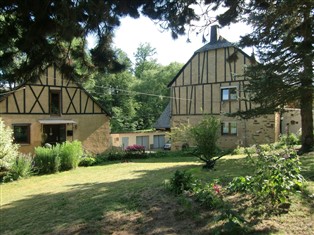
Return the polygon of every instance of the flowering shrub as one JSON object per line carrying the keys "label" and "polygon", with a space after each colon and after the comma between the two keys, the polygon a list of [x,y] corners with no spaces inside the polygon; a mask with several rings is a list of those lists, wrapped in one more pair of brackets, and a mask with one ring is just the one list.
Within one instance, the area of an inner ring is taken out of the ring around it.
{"label": "flowering shrub", "polygon": [[127,146],[126,151],[129,152],[145,152],[145,147],[141,145],[138,145],[134,144],[136,145]]}
{"label": "flowering shrub", "polygon": [[12,130],[8,127],[5,126],[4,122],[3,122],[0,117],[0,166],[0,171],[5,171],[10,170],[13,165],[15,160],[18,156],[18,145],[13,143],[13,134]]}
{"label": "flowering shrub", "polygon": [[288,149],[281,153],[271,152],[266,152],[257,146],[257,154],[256,158],[248,154],[248,158],[255,170],[254,174],[251,176],[243,176],[234,178],[229,186],[229,190],[233,192],[244,192],[252,194],[258,199],[264,200],[266,199],[270,200],[273,204],[284,203],[289,199],[289,195],[301,189],[303,184],[303,178],[300,172],[300,161],[294,150]]}
{"label": "flowering shrub", "polygon": [[221,186],[217,184],[213,183],[206,183],[204,184],[200,183],[196,183],[193,188],[192,192],[195,199],[202,206],[210,209],[219,208],[223,206],[223,198],[221,191]]}

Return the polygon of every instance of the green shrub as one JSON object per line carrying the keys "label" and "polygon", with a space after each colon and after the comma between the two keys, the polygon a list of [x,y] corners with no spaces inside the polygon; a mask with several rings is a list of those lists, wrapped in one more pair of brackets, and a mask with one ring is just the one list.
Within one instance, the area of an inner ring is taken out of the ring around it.
{"label": "green shrub", "polygon": [[204,207],[212,209],[221,207],[223,204],[222,196],[220,190],[220,186],[216,184],[212,183],[202,184],[198,183],[193,186],[193,194],[197,202],[198,202]]}
{"label": "green shrub", "polygon": [[296,134],[292,133],[291,133],[287,135],[281,135],[280,137],[280,141],[278,141],[282,144],[280,145],[286,145],[288,146],[297,145],[301,144],[300,137],[299,138]]}
{"label": "green shrub", "polygon": [[194,178],[193,180],[192,174],[186,171],[182,171],[176,170],[175,174],[174,175],[170,180],[170,189],[176,194],[181,194],[185,191],[191,190],[194,182]]}
{"label": "green shrub", "polygon": [[237,148],[232,151],[232,154],[236,155],[241,154],[252,154],[256,153],[256,148],[254,144],[253,146],[249,147],[242,147],[238,146]]}
{"label": "green shrub", "polygon": [[69,170],[77,168],[80,160],[80,158],[83,154],[83,150],[81,142],[77,141],[72,141],[74,142],[65,142],[60,145],[60,170],[62,171]]}
{"label": "green shrub", "polygon": [[2,171],[6,171],[10,170],[10,169],[14,163],[15,159],[19,156],[18,149],[18,145],[13,143],[13,134],[12,130],[8,127],[5,126],[4,123],[0,117],[0,166],[0,172]]}
{"label": "green shrub", "polygon": [[83,157],[80,159],[79,166],[83,166],[85,167],[92,166],[96,164],[96,160],[95,158],[90,156],[85,156],[87,157]]}
{"label": "green shrub", "polygon": [[30,176],[32,172],[32,162],[33,160],[31,156],[29,155],[20,154],[17,158],[6,176],[5,175],[4,181],[10,181],[17,180],[21,178],[25,178]]}
{"label": "green shrub", "polygon": [[46,174],[55,173],[59,171],[60,165],[60,158],[59,154],[60,150],[60,146],[58,145],[51,148],[41,147],[37,147],[35,148],[34,167],[35,171],[39,174]]}
{"label": "green shrub", "polygon": [[237,191],[246,192],[256,196],[256,198],[264,200],[270,200],[273,204],[284,203],[288,199],[290,194],[301,188],[303,183],[303,178],[300,172],[300,161],[294,150],[287,149],[283,152],[280,153],[266,152],[257,146],[257,157],[248,156],[255,170],[253,176],[239,177],[235,177],[228,187],[232,191]]}
{"label": "green shrub", "polygon": [[219,148],[218,147],[217,142],[220,136],[219,131],[221,127],[219,120],[212,116],[208,116],[203,119],[197,124],[190,128],[190,134],[195,141],[196,151],[193,152],[199,159],[205,162],[205,168],[212,169],[214,166],[217,160],[223,156]]}

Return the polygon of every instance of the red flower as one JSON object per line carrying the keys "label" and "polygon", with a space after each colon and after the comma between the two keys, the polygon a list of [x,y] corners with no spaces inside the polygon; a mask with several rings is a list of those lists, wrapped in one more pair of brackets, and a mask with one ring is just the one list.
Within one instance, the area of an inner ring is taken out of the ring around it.
{"label": "red flower", "polygon": [[213,187],[213,188],[217,194],[220,194],[220,189],[221,189],[219,185],[214,184]]}

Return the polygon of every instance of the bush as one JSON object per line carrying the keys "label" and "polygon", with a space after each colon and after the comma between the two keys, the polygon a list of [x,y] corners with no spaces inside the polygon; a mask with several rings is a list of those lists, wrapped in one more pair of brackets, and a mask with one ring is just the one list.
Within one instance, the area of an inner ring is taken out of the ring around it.
{"label": "bush", "polygon": [[32,172],[32,162],[33,160],[31,156],[29,155],[20,154],[22,155],[18,156],[8,173],[4,178],[5,183],[6,182],[20,179],[21,178],[25,178],[30,176]]}
{"label": "bush", "polygon": [[296,134],[292,133],[288,134],[290,135],[281,135],[280,137],[280,141],[279,141],[281,145],[285,145],[289,146],[302,144],[301,143],[300,139]]}
{"label": "bush", "polygon": [[88,157],[83,157],[80,159],[79,166],[83,166],[85,167],[92,166],[96,164],[96,159],[94,157],[86,156]]}
{"label": "bush", "polygon": [[34,167],[35,171],[39,174],[46,174],[55,173],[59,171],[60,165],[60,158],[59,154],[60,150],[60,145],[58,145],[51,148],[41,147],[37,147],[35,148]]}
{"label": "bush", "polygon": [[60,170],[65,171],[65,170],[69,170],[77,168],[79,163],[80,158],[83,154],[83,150],[81,142],[77,141],[72,141],[74,142],[65,142],[61,144],[60,149],[60,159],[61,163],[60,166]]}
{"label": "bush", "polygon": [[196,199],[196,201],[200,203],[204,207],[212,209],[221,207],[223,204],[222,196],[220,190],[221,190],[219,185],[212,183],[209,183],[205,184],[196,184],[193,188],[193,194]]}
{"label": "bush", "polygon": [[128,147],[124,150],[127,152],[135,152],[144,153],[145,151],[145,147],[141,145],[135,145],[137,144],[130,146],[126,146]]}
{"label": "bush", "polygon": [[8,171],[13,165],[15,160],[18,156],[19,155],[18,150],[18,145],[13,143],[13,134],[12,130],[8,127],[5,126],[4,123],[0,117],[0,166],[0,172],[3,171]]}
{"label": "bush", "polygon": [[170,180],[170,189],[176,194],[181,194],[185,191],[191,190],[194,182],[194,180],[191,173],[185,171],[181,171],[177,170],[176,171],[174,175]]}
{"label": "bush", "polygon": [[287,149],[283,152],[280,153],[266,152],[257,146],[257,157],[247,156],[255,170],[254,174],[252,176],[240,177],[235,177],[229,186],[230,191],[247,192],[253,195],[258,199],[269,200],[274,204],[283,203],[289,198],[289,195],[302,187],[303,179],[302,175],[300,173],[300,162],[298,157],[293,150]]}
{"label": "bush", "polygon": [[219,131],[221,126],[218,119],[212,116],[209,116],[201,120],[201,122],[194,126],[190,130],[190,134],[195,142],[196,150],[194,153],[198,158],[206,163],[204,167],[209,169],[213,168],[217,160],[223,156],[217,144],[218,139],[220,135],[219,136]]}

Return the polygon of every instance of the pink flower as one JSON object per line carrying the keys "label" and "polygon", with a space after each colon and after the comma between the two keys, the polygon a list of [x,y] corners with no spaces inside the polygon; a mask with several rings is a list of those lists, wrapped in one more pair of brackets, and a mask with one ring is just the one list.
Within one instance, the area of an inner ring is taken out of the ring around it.
{"label": "pink flower", "polygon": [[220,194],[221,187],[219,185],[215,184],[214,183],[213,188],[217,194]]}

